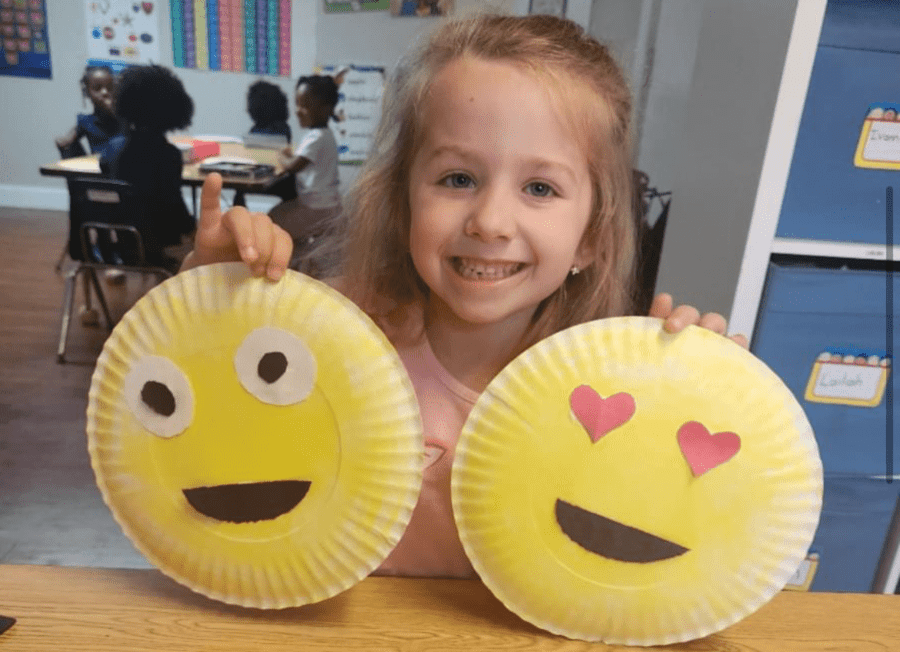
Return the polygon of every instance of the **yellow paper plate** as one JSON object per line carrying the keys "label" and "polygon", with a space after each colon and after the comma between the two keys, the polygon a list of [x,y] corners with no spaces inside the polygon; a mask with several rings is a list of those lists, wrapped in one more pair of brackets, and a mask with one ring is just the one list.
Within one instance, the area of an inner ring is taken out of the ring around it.
{"label": "yellow paper plate", "polygon": [[323,284],[291,271],[278,284],[250,277],[243,264],[205,266],[179,275],[150,290],[116,326],[98,361],[90,389],[87,425],[89,452],[99,488],[117,521],[139,550],[163,572],[199,593],[229,603],[262,608],[280,608],[320,601],[348,588],[375,569],[399,541],[419,494],[424,450],[416,395],[398,357],[380,330],[351,302]]}
{"label": "yellow paper plate", "polygon": [[635,645],[666,644],[698,638],[725,628],[756,610],[782,588],[804,558],[817,526],[821,506],[822,470],[816,442],[804,413],[786,386],[759,360],[728,339],[694,326],[675,336],[662,332],[660,320],[634,317],[602,320],[573,327],[537,344],[513,361],[493,380],[472,411],[458,442],[451,483],[454,513],[465,549],[482,580],[508,608],[537,626],[571,638]]}

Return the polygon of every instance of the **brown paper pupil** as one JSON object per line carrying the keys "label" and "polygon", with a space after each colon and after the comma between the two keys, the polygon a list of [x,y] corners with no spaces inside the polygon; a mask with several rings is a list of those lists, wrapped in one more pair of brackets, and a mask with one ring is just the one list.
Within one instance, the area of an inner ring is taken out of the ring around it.
{"label": "brown paper pupil", "polygon": [[257,373],[262,380],[270,384],[275,382],[283,375],[287,368],[287,358],[282,352],[268,352],[263,355],[258,364]]}
{"label": "brown paper pupil", "polygon": [[176,406],[175,397],[165,384],[155,381],[149,381],[144,384],[141,393],[141,399],[149,408],[158,414],[166,417],[170,416],[175,412]]}

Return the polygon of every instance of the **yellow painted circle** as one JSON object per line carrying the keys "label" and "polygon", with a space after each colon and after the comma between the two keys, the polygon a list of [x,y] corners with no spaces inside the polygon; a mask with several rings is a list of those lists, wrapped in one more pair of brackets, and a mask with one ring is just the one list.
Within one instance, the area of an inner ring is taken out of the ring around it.
{"label": "yellow painted circle", "polygon": [[[465,549],[484,582],[511,610],[540,627],[572,638],[636,645],[664,644],[698,638],[722,629],[753,612],[782,588],[804,557],[813,537],[821,508],[822,470],[815,439],[803,411],[786,386],[762,362],[728,339],[694,326],[675,336],[662,332],[660,320],[633,317],[602,320],[573,327],[537,344],[508,365],[488,387],[469,416],[457,448],[452,479],[453,510]],[[598,422],[580,416],[571,403],[574,390],[591,387],[583,405],[597,407]],[[739,450],[706,453],[709,442],[735,442],[739,438]],[[631,415],[623,406],[633,399]]]}
{"label": "yellow painted circle", "polygon": [[91,383],[87,425],[89,452],[99,487],[116,520],[138,548],[157,568],[194,590],[221,601],[253,607],[280,608],[320,601],[352,586],[375,569],[399,541],[419,494],[424,450],[415,394],[400,360],[380,330],[347,299],[321,283],[291,271],[278,284],[251,277],[241,263],[206,266],[179,275],[152,289],[122,319],[105,345]]}

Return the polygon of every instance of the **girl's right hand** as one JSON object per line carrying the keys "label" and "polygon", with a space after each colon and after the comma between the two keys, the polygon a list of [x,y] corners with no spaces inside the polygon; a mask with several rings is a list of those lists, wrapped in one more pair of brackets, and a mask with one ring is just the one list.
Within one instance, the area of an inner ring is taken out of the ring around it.
{"label": "girl's right hand", "polygon": [[243,207],[233,207],[223,214],[220,207],[220,197],[222,186],[222,177],[217,173],[210,173],[205,180],[201,192],[200,212],[193,250],[186,258],[181,267],[182,271],[198,266],[212,263],[242,261],[249,266],[255,276],[264,275],[275,282],[283,276],[291,256],[293,243],[289,234],[273,222],[269,216],[263,213],[252,213]]}

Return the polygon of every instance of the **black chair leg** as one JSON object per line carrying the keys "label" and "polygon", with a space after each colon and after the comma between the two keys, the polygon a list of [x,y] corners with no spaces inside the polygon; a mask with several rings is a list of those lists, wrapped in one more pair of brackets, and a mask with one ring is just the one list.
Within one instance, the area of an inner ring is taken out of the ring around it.
{"label": "black chair leg", "polygon": [[107,327],[110,331],[114,326],[105,297],[99,282],[95,269],[89,267],[86,271],[93,286],[107,323]]}

